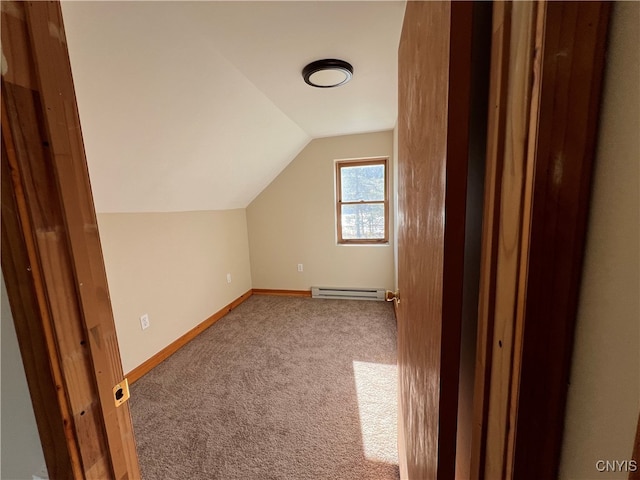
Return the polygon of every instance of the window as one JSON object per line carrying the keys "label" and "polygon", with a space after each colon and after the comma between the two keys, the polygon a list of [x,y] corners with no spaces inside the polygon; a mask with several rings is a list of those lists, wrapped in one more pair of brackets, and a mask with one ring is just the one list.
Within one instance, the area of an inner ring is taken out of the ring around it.
{"label": "window", "polygon": [[338,244],[371,244],[388,242],[388,198],[387,175],[387,159],[370,159],[372,160],[342,161],[336,162],[336,204]]}

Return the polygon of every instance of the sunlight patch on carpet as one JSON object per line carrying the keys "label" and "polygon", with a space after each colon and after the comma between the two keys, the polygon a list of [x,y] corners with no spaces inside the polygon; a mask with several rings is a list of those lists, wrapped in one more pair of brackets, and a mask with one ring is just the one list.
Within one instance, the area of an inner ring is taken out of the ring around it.
{"label": "sunlight patch on carpet", "polygon": [[397,365],[353,361],[353,367],[357,396],[361,431],[364,454],[367,459],[392,464],[398,464],[397,447]]}

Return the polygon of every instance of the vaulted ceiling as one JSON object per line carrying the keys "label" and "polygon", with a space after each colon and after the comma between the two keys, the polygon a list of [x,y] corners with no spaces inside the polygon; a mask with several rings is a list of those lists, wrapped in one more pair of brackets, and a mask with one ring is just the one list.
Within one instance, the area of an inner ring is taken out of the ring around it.
{"label": "vaulted ceiling", "polygon": [[[167,2],[71,2],[61,4],[97,212],[134,212],[212,210],[245,207],[313,138],[393,129],[397,114],[397,50],[405,5],[403,1]],[[303,82],[300,71],[308,62],[323,58],[342,58],[354,66],[353,81],[336,89],[314,89]]]}

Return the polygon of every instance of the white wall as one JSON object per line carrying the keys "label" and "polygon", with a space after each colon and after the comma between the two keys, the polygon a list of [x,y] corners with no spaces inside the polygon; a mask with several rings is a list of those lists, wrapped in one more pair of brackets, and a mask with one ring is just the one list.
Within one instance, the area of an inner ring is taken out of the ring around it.
{"label": "white wall", "polygon": [[31,479],[33,474],[38,473],[44,464],[44,459],[20,353],[4,280],[2,275],[1,284],[1,332],[1,397],[0,474],[1,479]]}
{"label": "white wall", "polygon": [[[312,286],[379,287],[391,289],[394,283],[393,238],[388,245],[338,245],[336,238],[334,160],[385,156],[390,158],[388,175],[393,176],[393,131],[314,139],[292,162],[247,208],[253,288],[307,290]],[[304,272],[299,273],[296,268],[299,263],[304,264]],[[394,212],[393,199],[391,195],[389,212]],[[394,232],[392,218],[388,230]],[[390,178],[390,188],[394,181]]]}
{"label": "white wall", "polygon": [[[251,289],[251,279],[245,209],[236,210],[171,213],[134,213],[98,214],[98,222],[124,373],[126,374],[216,312]],[[143,331],[138,317],[146,313],[150,316],[150,327]],[[232,283],[227,283],[226,274],[232,274]]]}
{"label": "white wall", "polygon": [[599,460],[629,460],[631,456],[640,403],[640,278],[639,234],[640,148],[640,2],[616,2],[613,8],[603,98],[582,284],[581,289],[565,425],[565,431],[560,473],[561,479],[610,478],[627,478],[628,472],[598,473],[595,463]]}

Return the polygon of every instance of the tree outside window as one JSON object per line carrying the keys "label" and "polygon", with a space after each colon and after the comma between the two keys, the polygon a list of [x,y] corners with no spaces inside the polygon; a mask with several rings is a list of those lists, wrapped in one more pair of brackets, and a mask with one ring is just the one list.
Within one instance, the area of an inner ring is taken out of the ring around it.
{"label": "tree outside window", "polygon": [[347,161],[336,161],[337,211],[338,242],[344,244],[355,244],[386,243],[388,239],[388,204],[387,181],[387,159],[373,159],[369,160]]}

